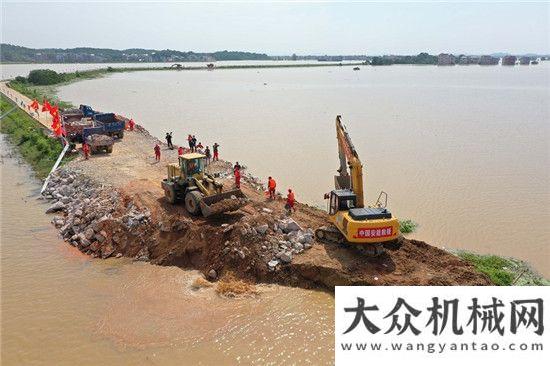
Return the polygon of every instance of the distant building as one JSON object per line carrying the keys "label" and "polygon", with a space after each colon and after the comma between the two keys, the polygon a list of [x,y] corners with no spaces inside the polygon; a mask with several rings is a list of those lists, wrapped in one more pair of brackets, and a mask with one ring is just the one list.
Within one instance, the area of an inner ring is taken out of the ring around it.
{"label": "distant building", "polygon": [[482,65],[498,65],[499,61],[499,58],[493,57],[489,55],[484,55],[480,57],[479,64]]}
{"label": "distant building", "polygon": [[505,66],[513,66],[516,64],[517,58],[518,57],[514,56],[508,55],[509,56],[504,56],[502,59],[502,65]]}
{"label": "distant building", "polygon": [[455,57],[453,56],[455,55],[442,53],[438,55],[438,65],[442,66],[451,65],[455,65]]}
{"label": "distant building", "polygon": [[530,65],[531,61],[531,58],[529,57],[523,56],[525,57],[521,57],[519,60],[520,65]]}

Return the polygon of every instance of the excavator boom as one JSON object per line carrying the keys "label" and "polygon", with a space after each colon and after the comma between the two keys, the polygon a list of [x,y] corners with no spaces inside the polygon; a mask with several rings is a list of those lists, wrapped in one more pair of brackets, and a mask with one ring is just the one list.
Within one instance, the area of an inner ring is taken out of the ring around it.
{"label": "excavator boom", "polygon": [[363,167],[361,162],[349,135],[341,121],[341,117],[339,114],[336,118],[336,132],[338,144],[340,166],[338,170],[339,175],[335,177],[335,189],[350,189],[357,195],[356,207],[363,208],[364,206],[363,175],[362,171]]}

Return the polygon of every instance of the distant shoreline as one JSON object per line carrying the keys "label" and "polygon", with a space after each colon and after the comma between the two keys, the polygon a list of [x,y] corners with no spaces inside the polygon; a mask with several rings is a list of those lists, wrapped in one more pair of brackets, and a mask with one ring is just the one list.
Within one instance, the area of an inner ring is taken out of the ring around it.
{"label": "distant shoreline", "polygon": [[143,65],[152,64],[185,64],[189,63],[198,64],[203,64],[224,62],[260,62],[287,63],[294,62],[298,63],[307,62],[314,64],[317,62],[321,64],[332,63],[340,63],[344,64],[357,63],[364,63],[364,60],[355,60],[333,61],[302,60],[298,60],[294,61],[290,60],[218,60],[209,62],[205,61],[169,61],[165,62],[161,61],[143,62],[121,61],[103,62],[0,62],[0,65],[30,65],[34,64],[39,65],[84,65],[93,64],[98,65],[121,64],[145,64]]}

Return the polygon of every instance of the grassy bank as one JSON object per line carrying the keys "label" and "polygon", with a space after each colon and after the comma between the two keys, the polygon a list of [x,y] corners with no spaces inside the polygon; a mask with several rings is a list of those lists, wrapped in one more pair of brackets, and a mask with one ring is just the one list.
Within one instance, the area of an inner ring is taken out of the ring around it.
{"label": "grassy bank", "polygon": [[[23,157],[32,167],[36,173],[37,177],[42,178],[46,177],[62,150],[62,145],[59,140],[48,136],[48,131],[41,125],[23,111],[18,108],[0,120],[0,132],[7,135],[9,140],[16,146]],[[15,106],[2,94],[0,102],[1,115]],[[70,160],[72,157],[65,157],[64,162]]]}
{"label": "grassy bank", "polygon": [[517,259],[500,257],[493,255],[481,255],[463,251],[456,251],[455,254],[473,265],[479,271],[487,275],[496,285],[505,286],[515,285],[520,286],[535,286],[550,285],[550,282],[537,273],[526,263]]}
{"label": "grassy bank", "polygon": [[[527,263],[516,259],[502,257],[494,255],[481,255],[466,251],[460,250],[449,250],[452,254],[456,255],[474,266],[478,271],[487,275],[495,285],[504,286],[509,286],[513,285],[522,286],[533,286],[550,285],[550,281],[547,280],[534,271]],[[413,233],[419,224],[411,220],[407,219],[400,221],[400,231],[404,234]]]}
{"label": "grassy bank", "polygon": [[62,109],[72,108],[74,106],[70,103],[62,100],[57,96],[57,86],[62,84],[54,85],[42,86],[38,86],[28,83],[24,83],[13,81],[12,80],[9,84],[10,87],[31,99],[36,99],[41,105],[43,101],[46,98],[52,105],[56,104]]}

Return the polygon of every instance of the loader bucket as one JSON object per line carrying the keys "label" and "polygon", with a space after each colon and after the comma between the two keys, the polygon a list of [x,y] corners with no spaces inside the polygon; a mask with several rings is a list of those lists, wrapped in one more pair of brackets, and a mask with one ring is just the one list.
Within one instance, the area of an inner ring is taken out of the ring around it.
{"label": "loader bucket", "polygon": [[239,189],[229,191],[214,195],[204,197],[200,202],[200,205],[203,216],[206,217],[217,215],[225,212],[229,212],[237,210],[241,207],[246,204],[247,199],[243,192]]}

